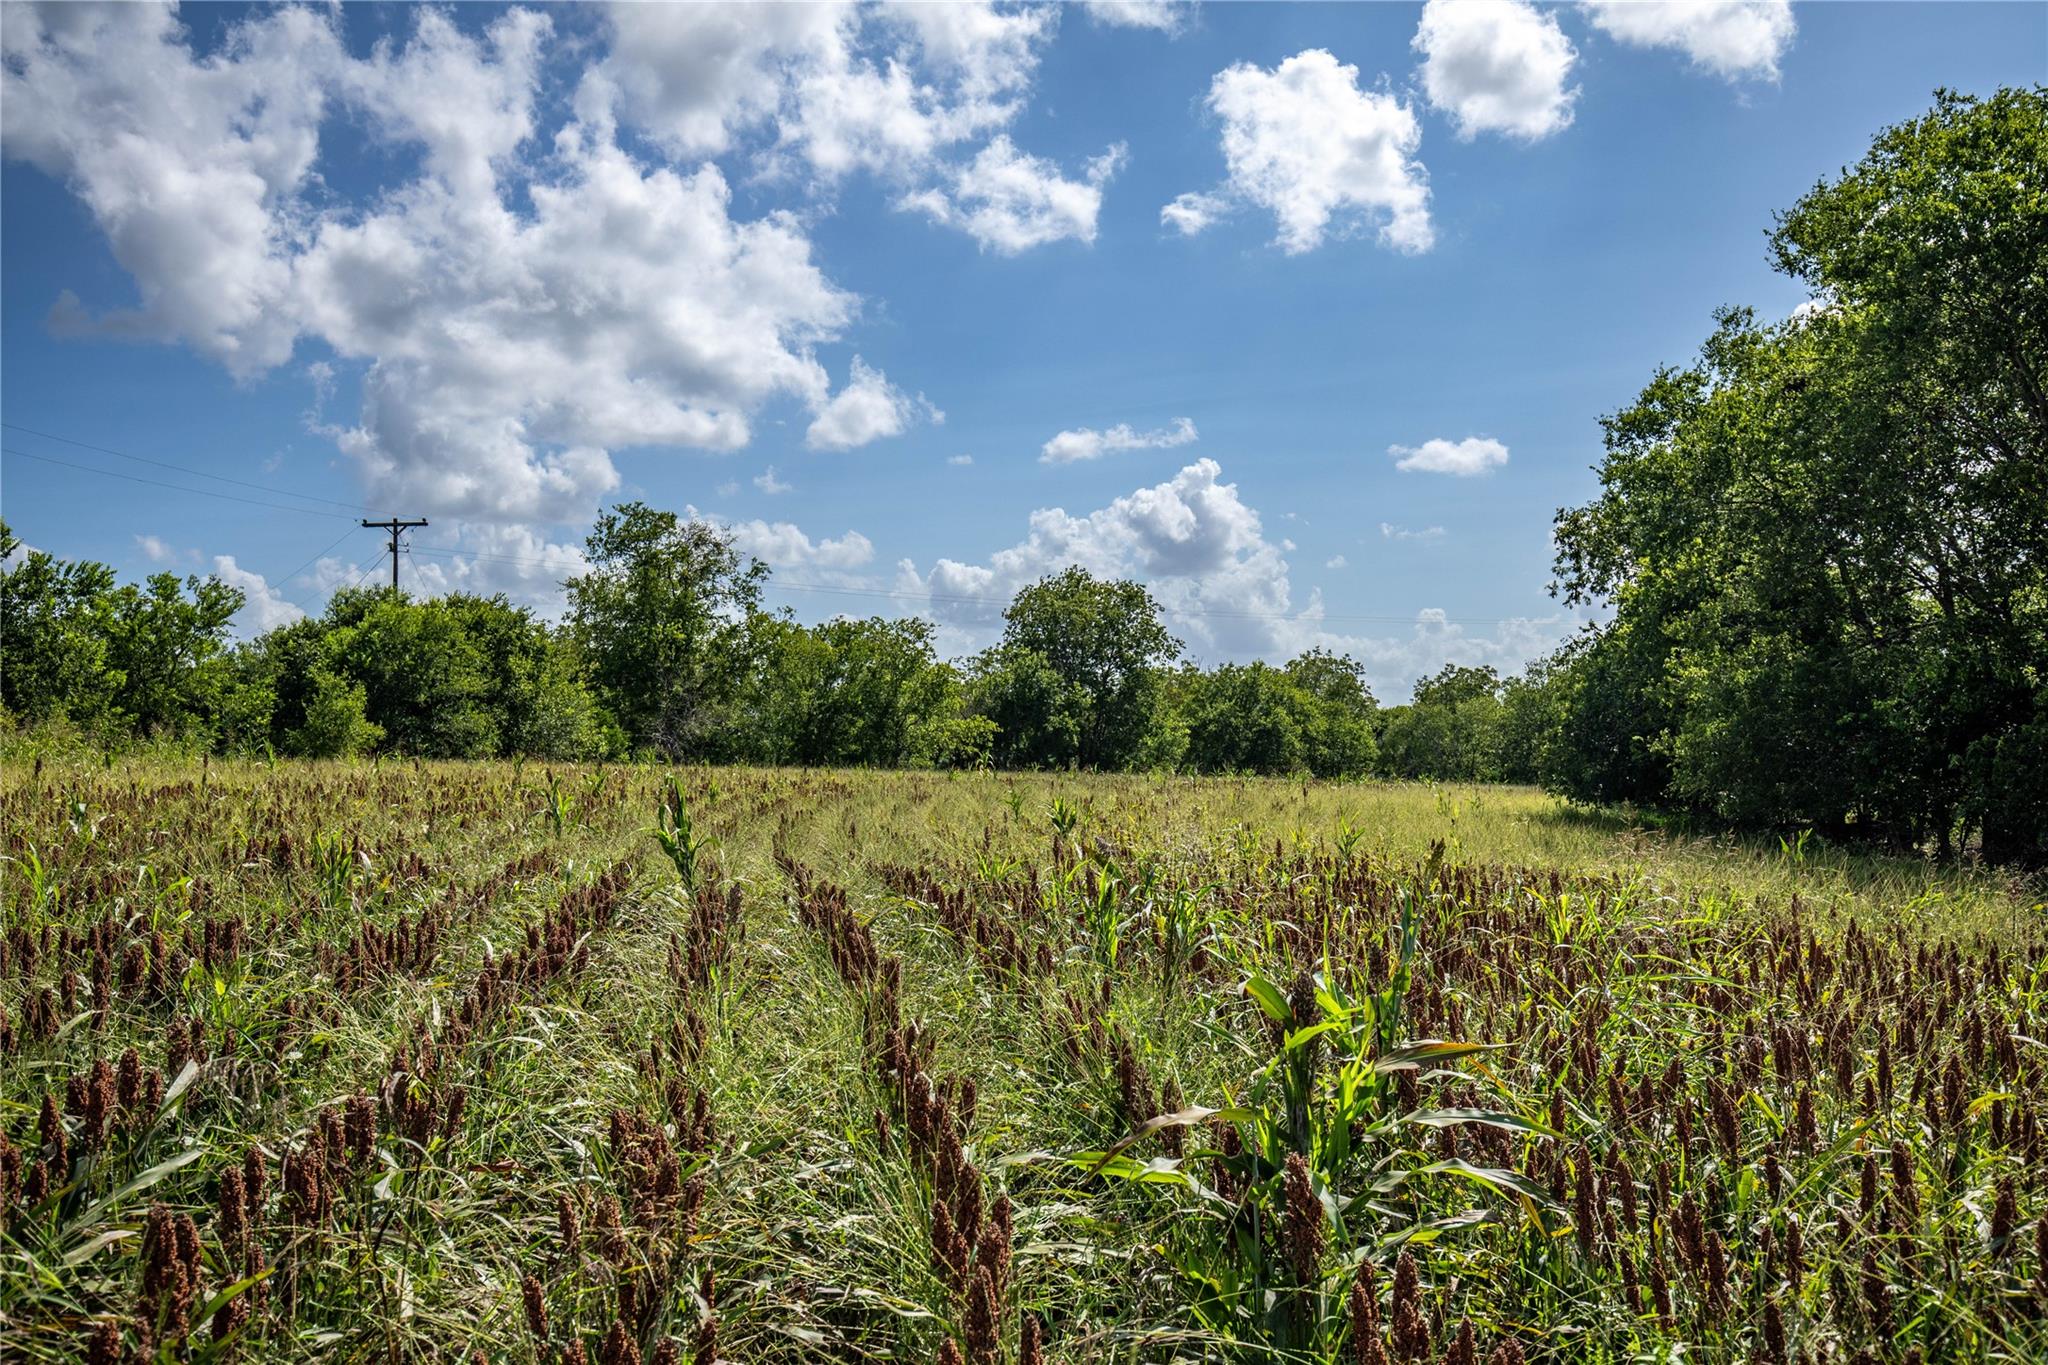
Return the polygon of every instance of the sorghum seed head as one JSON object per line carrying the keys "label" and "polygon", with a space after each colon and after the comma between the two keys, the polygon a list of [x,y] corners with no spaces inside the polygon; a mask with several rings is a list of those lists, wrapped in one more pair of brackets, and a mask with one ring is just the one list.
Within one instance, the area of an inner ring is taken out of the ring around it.
{"label": "sorghum seed head", "polygon": [[522,1280],[521,1290],[528,1326],[537,1343],[545,1344],[549,1335],[549,1323],[543,1287],[535,1276],[528,1274]]}

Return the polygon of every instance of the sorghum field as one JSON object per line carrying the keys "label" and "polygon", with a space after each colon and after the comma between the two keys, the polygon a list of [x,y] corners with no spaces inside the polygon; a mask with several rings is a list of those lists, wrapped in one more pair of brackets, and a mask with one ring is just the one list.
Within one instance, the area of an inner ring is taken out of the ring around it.
{"label": "sorghum field", "polygon": [[1909,864],[1655,837],[1521,791],[1167,779],[386,764],[11,764],[4,773],[4,930],[0,971],[0,1359],[42,1360],[1035,1361],[2016,1361],[2048,1358],[2048,976],[2038,892]]}

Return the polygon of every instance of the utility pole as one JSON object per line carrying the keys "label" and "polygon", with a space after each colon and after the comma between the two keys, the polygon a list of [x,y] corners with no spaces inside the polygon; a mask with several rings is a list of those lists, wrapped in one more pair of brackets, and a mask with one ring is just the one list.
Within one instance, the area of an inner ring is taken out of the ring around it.
{"label": "utility pole", "polygon": [[430,523],[425,519],[403,520],[395,518],[384,521],[362,520],[361,527],[385,530],[389,536],[391,560],[392,586],[395,593],[399,586],[399,570],[400,534],[407,529],[426,526]]}

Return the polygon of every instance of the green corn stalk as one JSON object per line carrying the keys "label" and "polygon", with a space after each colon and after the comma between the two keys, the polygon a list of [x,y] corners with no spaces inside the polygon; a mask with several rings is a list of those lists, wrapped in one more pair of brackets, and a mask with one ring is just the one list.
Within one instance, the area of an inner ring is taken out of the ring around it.
{"label": "green corn stalk", "polygon": [[554,836],[559,839],[563,834],[573,808],[573,802],[556,773],[551,769],[546,771],[547,789],[542,795],[542,804],[538,813],[547,820]]}
{"label": "green corn stalk", "polygon": [[685,889],[694,893],[698,886],[700,859],[715,842],[711,835],[697,837],[680,778],[672,773],[667,779],[666,789],[657,812],[658,825],[650,832],[673,865]]}

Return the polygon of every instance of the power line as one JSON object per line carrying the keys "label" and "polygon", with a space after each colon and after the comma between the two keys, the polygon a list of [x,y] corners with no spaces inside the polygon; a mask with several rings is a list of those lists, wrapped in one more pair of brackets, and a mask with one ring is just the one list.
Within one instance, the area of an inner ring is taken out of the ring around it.
{"label": "power line", "polygon": [[334,541],[311,557],[291,573],[283,578],[275,580],[265,580],[274,588],[281,589],[283,585],[292,581],[363,528],[359,526],[346,531]]}
{"label": "power line", "polygon": [[163,481],[82,464],[45,455],[0,446],[0,453],[36,460],[41,462],[189,494],[208,497],[305,515],[344,520],[355,520],[341,514],[189,487]]}
{"label": "power line", "polygon": [[9,422],[0,422],[1,427],[87,450],[241,487],[324,503],[361,512],[374,510],[356,504],[215,474],[155,458],[138,456],[115,449],[72,439]]}

